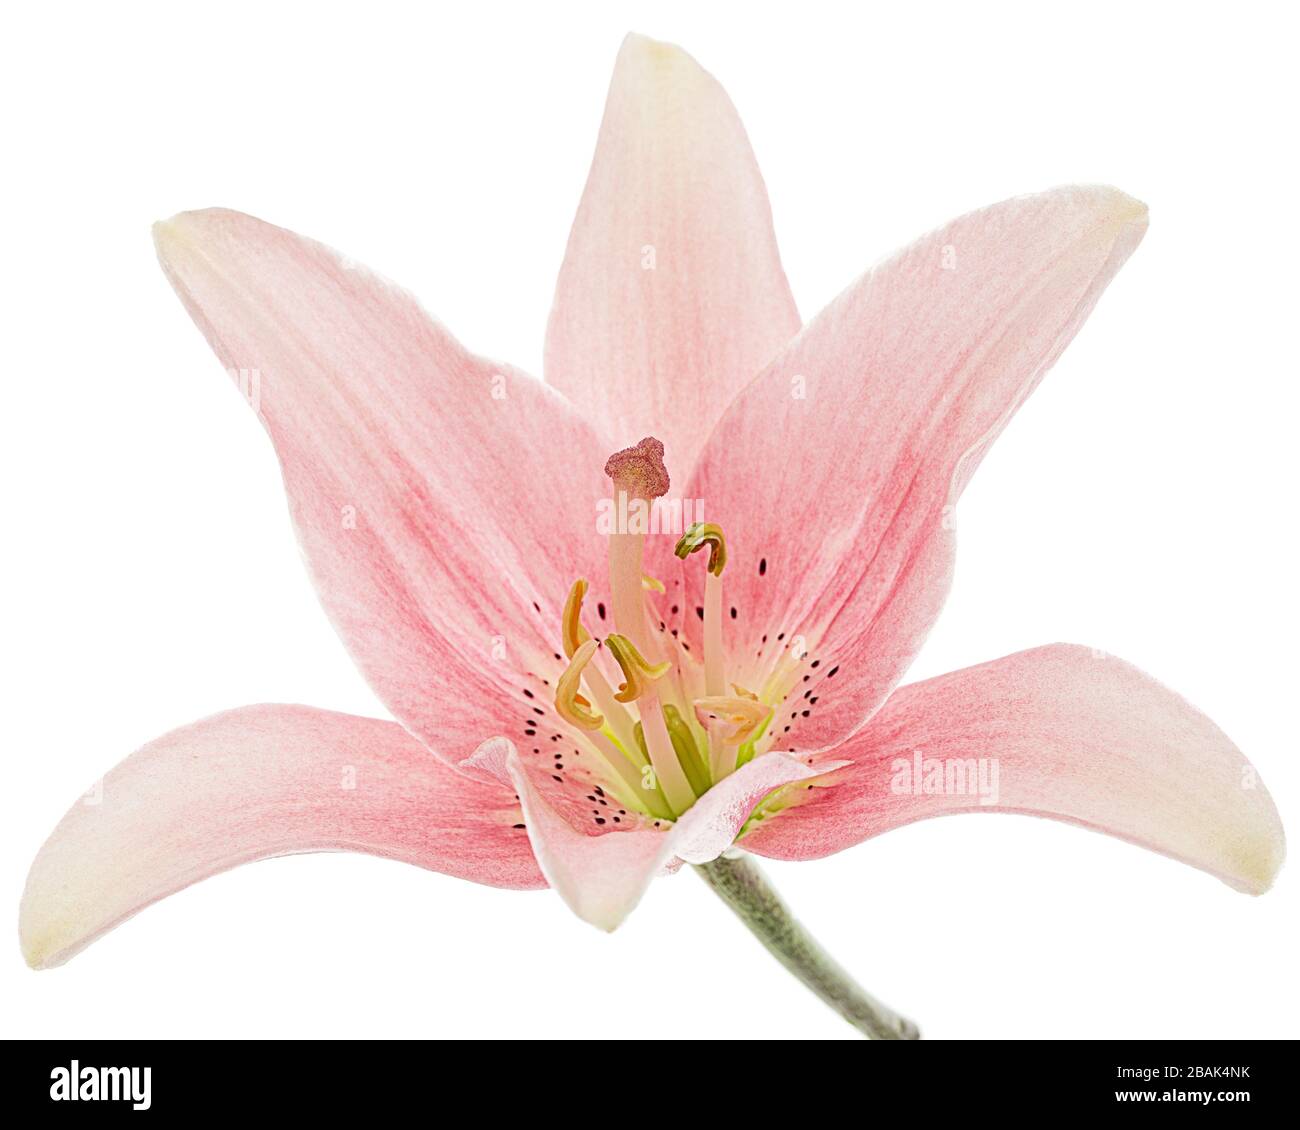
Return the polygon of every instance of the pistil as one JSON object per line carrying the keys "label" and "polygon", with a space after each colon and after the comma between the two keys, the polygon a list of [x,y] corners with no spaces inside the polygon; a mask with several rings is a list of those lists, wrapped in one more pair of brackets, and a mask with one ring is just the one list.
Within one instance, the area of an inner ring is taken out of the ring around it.
{"label": "pistil", "polygon": [[647,436],[636,445],[611,455],[605,464],[605,472],[613,482],[620,525],[609,537],[610,581],[614,618],[618,631],[630,639],[652,663],[662,659],[657,643],[649,629],[645,609],[642,566],[645,536],[653,500],[665,494],[669,488],[670,480],[663,461],[664,450],[662,442]]}

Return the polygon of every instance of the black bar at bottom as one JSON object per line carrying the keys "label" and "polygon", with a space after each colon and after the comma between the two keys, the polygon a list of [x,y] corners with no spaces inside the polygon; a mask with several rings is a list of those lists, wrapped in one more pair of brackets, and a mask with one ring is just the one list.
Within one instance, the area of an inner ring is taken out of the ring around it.
{"label": "black bar at bottom", "polygon": [[663,1105],[669,1093],[693,1096],[687,1105],[696,1114],[714,1103],[745,1119],[802,1110],[801,1123],[831,1115],[825,1103],[847,1106],[864,1123],[903,1105],[917,1115],[1035,1113],[1107,1113],[1123,1108],[1185,1115],[1201,1109],[1239,1119],[1282,1112],[1294,1106],[1294,1042],[1003,1042],[886,1044],[850,1043],[816,1049],[805,1063],[793,1044],[772,1050],[753,1043],[701,1044],[683,1040],[649,1046],[605,1041],[602,1048],[509,1049],[467,1042],[129,1041],[53,1041],[6,1044],[0,1107],[43,1117],[125,1115],[137,1118],[259,1113],[374,1118],[423,1110],[439,1120],[454,1108],[473,1118],[556,1119],[566,1104],[577,1120],[634,1112],[667,1117],[679,1113]]}

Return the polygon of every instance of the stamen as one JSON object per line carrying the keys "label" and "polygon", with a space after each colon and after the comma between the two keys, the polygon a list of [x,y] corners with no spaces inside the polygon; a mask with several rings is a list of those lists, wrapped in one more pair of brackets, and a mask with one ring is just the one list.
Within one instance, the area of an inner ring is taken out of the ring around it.
{"label": "stamen", "polygon": [[750,742],[767,723],[772,710],[755,699],[737,696],[707,696],[694,702],[697,717],[710,733],[710,768],[715,783],[737,768],[737,754],[731,750]]}
{"label": "stamen", "polygon": [[[603,717],[608,728],[621,745],[630,749],[633,720],[615,699],[613,692],[597,664],[592,664],[582,673],[589,691],[602,714],[593,714],[594,717]],[[578,579],[572,585],[565,603],[562,615],[562,646],[567,657],[571,659],[578,648],[592,638],[581,624],[581,612],[588,586],[586,579]],[[581,706],[592,705],[585,697],[575,694],[575,701]]]}
{"label": "stamen", "polygon": [[707,545],[710,550],[705,584],[704,625],[704,652],[706,689],[709,696],[723,696],[725,684],[722,633],[722,576],[726,563],[726,551],[725,538],[720,527],[712,523],[696,523],[690,527],[676,545],[675,554],[683,560]]}
{"label": "stamen", "polygon": [[754,733],[767,719],[770,709],[754,699],[728,696],[714,697],[706,696],[695,701],[696,714],[701,723],[706,725],[715,720],[727,721],[735,727],[725,736],[729,745],[739,745],[749,740]]}
{"label": "stamen", "polygon": [[588,588],[588,582],[584,579],[576,579],[571,587],[564,606],[562,616],[562,639],[565,656],[571,659],[578,648],[591,638],[581,623],[581,610]]}
{"label": "stamen", "polygon": [[711,780],[716,784],[730,774],[736,768],[738,756],[733,746],[729,746],[726,740],[728,727],[727,721],[715,715],[707,715],[706,720],[702,721],[708,734],[709,746],[709,768]]}
{"label": "stamen", "polygon": [[555,708],[562,718],[581,729],[591,731],[599,730],[604,724],[603,716],[593,713],[578,701],[583,669],[591,660],[598,646],[597,641],[589,639],[575,650],[569,665],[557,681],[555,696]]}
{"label": "stamen", "polygon": [[621,703],[635,702],[649,692],[651,683],[663,677],[672,666],[668,661],[650,664],[631,641],[621,634],[614,633],[607,636],[606,643],[623,673],[624,681],[614,698]]}
{"label": "stamen", "polygon": [[673,810],[679,815],[689,809],[697,798],[682,767],[671,741],[657,694],[651,689],[640,702],[639,707],[647,750],[658,783]]}
{"label": "stamen", "polygon": [[725,681],[724,666],[722,606],[722,581],[720,575],[710,571],[705,579],[704,660],[706,689],[711,696],[723,694]]}
{"label": "stamen", "polygon": [[607,787],[611,787],[619,798],[630,807],[657,817],[672,819],[673,815],[661,791],[657,789],[649,790],[644,787],[644,778],[639,764],[634,762],[603,733],[594,732],[586,735],[587,740],[593,745],[610,774]]}
{"label": "stamen", "polygon": [[695,523],[690,527],[678,542],[675,548],[676,555],[683,560],[693,553],[708,545],[710,552],[708,567],[709,574],[721,577],[726,563],[726,553],[725,538],[720,527],[713,523]]}
{"label": "stamen", "polygon": [[[597,667],[588,667],[599,646],[598,641],[587,637],[574,651],[569,666],[557,682],[555,700],[556,711],[568,722],[585,731],[587,740],[592,743],[613,776],[609,783],[618,784],[620,793],[633,807],[660,817],[672,818],[674,812],[659,788],[646,789],[637,755],[639,751],[629,740],[633,732],[627,712],[619,704],[608,701],[611,693]],[[605,716],[592,712],[590,701],[579,691],[584,673],[593,695],[613,708],[606,710],[615,729],[600,732],[605,725]],[[571,589],[570,602],[580,604],[585,582],[580,581]],[[616,745],[607,734],[615,734],[616,729],[622,745]],[[566,627],[571,618],[566,614]]]}

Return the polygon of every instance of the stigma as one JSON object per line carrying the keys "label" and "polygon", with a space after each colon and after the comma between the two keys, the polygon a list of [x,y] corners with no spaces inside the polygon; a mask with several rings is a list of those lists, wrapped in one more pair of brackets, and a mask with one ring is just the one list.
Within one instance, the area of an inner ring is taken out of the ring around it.
{"label": "stigma", "polygon": [[614,484],[616,490],[647,501],[666,495],[670,486],[670,478],[664,461],[665,449],[663,443],[655,437],[645,437],[635,445],[612,454],[606,461],[604,471]]}

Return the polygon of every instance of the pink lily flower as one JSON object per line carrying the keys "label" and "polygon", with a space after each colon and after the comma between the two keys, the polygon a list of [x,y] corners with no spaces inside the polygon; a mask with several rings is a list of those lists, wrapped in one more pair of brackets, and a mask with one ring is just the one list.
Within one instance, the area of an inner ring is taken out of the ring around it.
{"label": "pink lily flower", "polygon": [[101,804],[74,804],[34,860],[21,906],[21,945],[33,968],[56,966],[152,902],[231,866],[292,852],[365,851],[500,888],[553,888],[581,918],[608,931],[625,919],[654,877],[693,863],[786,965],[869,1035],[908,1036],[916,1030],[847,982],[766,887],[751,857],[814,860],[915,820],[964,811],[1028,812],[1104,831],[1197,867],[1250,894],[1268,889],[1285,855],[1280,816],[1247,759],[1206,716],[1132,666],[1075,645],[1048,645],[895,690],[945,600],[954,560],[951,511],[989,446],[1067,344],[1146,231],[1146,206],[1111,187],[1068,187],[1003,202],[954,220],[872,269],[802,326],[779,260],[765,189],[740,121],[720,85],[678,48],[630,36],[618,58],[594,160],[560,274],[544,352],[547,383],[468,352],[405,292],[324,246],[246,215],[219,209],[183,213],[155,227],[165,275],[225,366],[248,389],[279,456],[293,521],[325,610],[395,722],[294,705],[252,705],[204,719],[147,744],[104,777]]}

